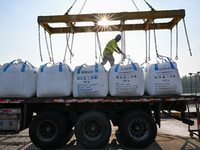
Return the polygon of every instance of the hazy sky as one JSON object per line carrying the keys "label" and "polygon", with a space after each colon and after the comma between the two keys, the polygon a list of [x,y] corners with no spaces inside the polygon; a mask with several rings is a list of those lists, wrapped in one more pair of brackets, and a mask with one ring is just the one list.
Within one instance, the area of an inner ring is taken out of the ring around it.
{"label": "hazy sky", "polygon": [[[43,28],[40,29],[41,33],[42,55],[44,61],[41,63],[38,42],[38,27],[37,18],[38,16],[53,15],[63,15],[73,3],[75,0],[22,0],[18,1],[14,0],[0,0],[0,16],[1,20],[0,27],[0,65],[2,65],[18,58],[24,60],[28,61],[37,67],[49,61],[45,40]],[[178,54],[178,60],[175,60],[176,52],[176,28],[173,29],[173,54],[172,58],[177,64],[181,76],[188,75],[189,72],[195,72],[200,71],[200,27],[199,14],[200,0],[146,0],[157,10],[164,10],[185,9],[186,13],[185,19],[190,43],[193,56],[190,57],[182,19],[178,25],[179,41],[178,45],[179,49]],[[94,33],[80,33],[74,35],[74,41],[73,50],[74,56],[72,59],[72,64],[70,64],[69,56],[69,52],[67,52],[67,59],[66,63],[74,69],[77,66],[85,63],[89,65],[94,65],[95,61],[99,62],[100,61],[95,59],[95,37]],[[131,0],[88,0],[82,12],[83,14],[94,13],[125,12],[137,11]],[[140,64],[145,61],[145,31],[126,31],[126,51],[132,60]],[[63,61],[66,43],[65,34],[60,35],[52,35],[52,42],[54,58],[55,62]],[[170,56],[170,31],[166,30],[160,31],[156,31],[157,43],[158,51],[160,55]],[[115,37],[115,36],[121,32],[103,32],[99,34],[101,42],[102,51],[103,50],[107,42]],[[156,58],[153,33],[153,30],[151,33],[151,61],[148,62],[151,64],[156,62]],[[71,9],[70,14],[78,14],[85,0],[77,0],[77,1],[73,8]],[[149,7],[145,4],[143,0],[134,0],[140,11],[150,11]],[[116,58],[115,63],[119,63],[121,56],[115,53],[114,56]],[[107,64],[105,69],[109,69],[109,64]],[[121,43],[119,41],[119,47],[121,47]]]}

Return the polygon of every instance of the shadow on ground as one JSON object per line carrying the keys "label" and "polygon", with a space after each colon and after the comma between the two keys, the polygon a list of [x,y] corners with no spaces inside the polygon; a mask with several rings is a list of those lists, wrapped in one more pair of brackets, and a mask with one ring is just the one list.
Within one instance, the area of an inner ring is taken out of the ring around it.
{"label": "shadow on ground", "polygon": [[[167,134],[159,133],[158,134],[155,141],[149,147],[145,148],[141,148],[139,149],[127,147],[124,143],[120,135],[118,130],[116,130],[116,131],[112,133],[109,143],[105,148],[100,148],[95,150],[170,150],[178,150],[176,149],[183,150],[200,150],[200,142],[197,140],[193,139],[189,137],[175,136]],[[15,149],[22,150],[41,150],[35,146],[30,140],[28,134],[24,134],[22,135],[18,134],[16,135],[1,135],[0,138],[0,150],[6,149],[10,149],[15,150]],[[54,150],[87,150],[79,143],[78,143],[76,139],[74,134],[74,130],[71,130],[68,139],[72,139],[66,144],[61,147]]]}

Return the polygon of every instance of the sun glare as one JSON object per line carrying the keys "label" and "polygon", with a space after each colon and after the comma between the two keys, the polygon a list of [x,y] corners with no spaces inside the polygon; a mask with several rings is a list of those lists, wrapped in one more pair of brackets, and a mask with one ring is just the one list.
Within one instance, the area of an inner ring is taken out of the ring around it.
{"label": "sun glare", "polygon": [[97,23],[100,25],[106,26],[110,24],[109,23],[107,19],[108,18],[103,17],[105,18],[100,19],[102,20]]}
{"label": "sun glare", "polygon": [[99,14],[94,16],[98,21],[98,26],[97,26],[93,29],[98,31],[96,32],[103,31],[111,31],[113,27],[114,28],[117,28],[115,26],[111,25],[112,23],[111,22],[113,18],[113,15],[115,14]]}

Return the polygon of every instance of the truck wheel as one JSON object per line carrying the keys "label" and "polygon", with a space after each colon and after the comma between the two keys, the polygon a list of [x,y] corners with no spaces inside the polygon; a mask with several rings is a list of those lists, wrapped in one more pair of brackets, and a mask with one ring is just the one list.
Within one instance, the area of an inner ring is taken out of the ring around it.
{"label": "truck wheel", "polygon": [[67,134],[69,128],[68,125],[67,118],[64,114],[57,112],[52,111],[48,111],[40,114],[31,122],[29,130],[29,134],[30,138],[34,145],[35,145],[40,148],[49,149],[56,148],[62,145],[66,140],[65,138]]}
{"label": "truck wheel", "polygon": [[127,145],[131,147],[140,148],[146,147],[150,145],[153,141],[154,143],[157,133],[157,129],[156,124],[152,117],[147,113],[143,111],[132,111],[127,113],[126,113],[121,117],[120,122],[119,128],[120,134],[122,137],[122,139],[125,139],[124,142]]}
{"label": "truck wheel", "polygon": [[110,122],[106,115],[101,112],[97,111],[89,111],[84,113],[83,113],[77,121],[75,127],[75,134],[78,141],[86,148],[98,148],[103,147],[109,142],[109,138],[111,134],[111,127]]}

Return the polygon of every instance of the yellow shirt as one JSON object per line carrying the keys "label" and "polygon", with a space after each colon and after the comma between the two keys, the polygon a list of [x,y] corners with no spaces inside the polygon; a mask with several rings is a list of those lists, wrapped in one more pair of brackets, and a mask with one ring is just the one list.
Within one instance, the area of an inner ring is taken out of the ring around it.
{"label": "yellow shirt", "polygon": [[115,39],[111,40],[107,43],[107,44],[105,48],[103,53],[113,53],[115,48],[118,46],[116,41],[115,40]]}

